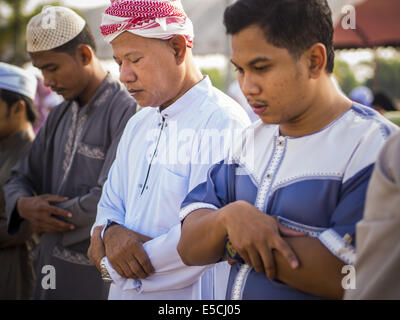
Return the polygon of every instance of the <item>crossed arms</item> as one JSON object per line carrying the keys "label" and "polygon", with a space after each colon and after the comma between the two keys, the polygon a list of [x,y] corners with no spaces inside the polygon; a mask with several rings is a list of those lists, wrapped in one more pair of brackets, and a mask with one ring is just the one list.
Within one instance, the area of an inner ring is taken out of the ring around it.
{"label": "crossed arms", "polygon": [[245,201],[236,201],[218,210],[200,209],[192,212],[183,222],[181,238],[178,247],[178,251],[183,261],[188,265],[202,265],[216,262],[224,256],[225,240],[228,235],[233,246],[246,263],[254,268],[256,272],[263,273],[270,279],[278,279],[287,284],[302,291],[327,298],[341,299],[344,293],[341,284],[342,276],[341,271],[344,263],[333,255],[318,239],[305,236],[305,234],[288,229],[272,217],[260,211]]}

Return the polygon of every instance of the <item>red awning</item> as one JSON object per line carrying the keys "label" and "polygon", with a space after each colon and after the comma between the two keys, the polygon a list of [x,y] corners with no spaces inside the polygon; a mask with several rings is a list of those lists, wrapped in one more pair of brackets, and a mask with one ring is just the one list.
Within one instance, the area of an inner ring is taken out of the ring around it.
{"label": "red awning", "polygon": [[400,0],[368,0],[355,6],[356,12],[356,29],[343,30],[341,19],[335,29],[334,39],[335,49],[365,48],[370,48],[380,46],[400,46]]}

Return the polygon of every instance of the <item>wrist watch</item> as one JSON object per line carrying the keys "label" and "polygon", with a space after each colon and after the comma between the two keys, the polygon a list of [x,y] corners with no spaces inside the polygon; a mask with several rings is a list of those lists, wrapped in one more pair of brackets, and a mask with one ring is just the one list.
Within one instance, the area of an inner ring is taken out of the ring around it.
{"label": "wrist watch", "polygon": [[100,264],[100,270],[102,279],[107,282],[111,282],[112,280],[112,279],[107,269],[106,264],[106,256],[105,256],[101,259]]}

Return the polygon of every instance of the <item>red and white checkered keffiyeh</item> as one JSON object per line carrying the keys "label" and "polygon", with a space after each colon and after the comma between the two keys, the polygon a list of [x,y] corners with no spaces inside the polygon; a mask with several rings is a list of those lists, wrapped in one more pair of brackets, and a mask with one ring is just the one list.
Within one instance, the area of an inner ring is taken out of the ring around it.
{"label": "red and white checkered keffiyeh", "polygon": [[128,31],[134,34],[145,37],[167,40],[178,34],[185,36],[188,47],[192,47],[193,41],[193,28],[192,23],[184,11],[180,0],[110,0],[111,4],[106,10],[103,16],[100,29],[106,41],[110,42],[123,32]]}

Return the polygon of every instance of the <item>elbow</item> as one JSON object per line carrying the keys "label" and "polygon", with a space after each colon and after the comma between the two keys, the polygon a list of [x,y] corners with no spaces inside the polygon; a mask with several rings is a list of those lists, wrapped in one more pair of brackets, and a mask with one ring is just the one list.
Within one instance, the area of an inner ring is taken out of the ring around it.
{"label": "elbow", "polygon": [[184,244],[181,242],[183,242],[181,238],[177,246],[177,251],[183,263],[187,266],[194,266],[186,249],[185,248]]}

